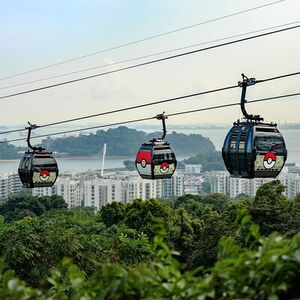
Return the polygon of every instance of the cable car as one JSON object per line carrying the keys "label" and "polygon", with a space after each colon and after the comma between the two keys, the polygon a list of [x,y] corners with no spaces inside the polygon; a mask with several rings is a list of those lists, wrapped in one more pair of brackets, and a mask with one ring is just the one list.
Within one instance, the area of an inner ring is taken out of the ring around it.
{"label": "cable car", "polygon": [[31,147],[30,140],[31,130],[36,128],[36,125],[31,125],[27,128],[28,132],[27,142],[28,146],[31,150],[26,151],[24,155],[19,164],[18,173],[21,181],[24,187],[28,188],[41,187],[49,187],[53,186],[58,176],[59,171],[57,163],[53,156],[51,152],[48,152],[44,149],[40,147]]}
{"label": "cable car", "polygon": [[225,139],[222,150],[222,156],[226,167],[230,174],[235,177],[250,178],[274,178],[278,176],[282,169],[287,158],[287,149],[283,137],[277,128],[277,125],[273,123],[262,123],[263,119],[258,115],[250,115],[246,112],[245,107],[246,99],[245,101],[246,90],[247,86],[255,84],[255,79],[253,78],[248,79],[243,73],[243,82],[239,83],[242,88],[241,107],[243,113],[245,117],[245,121],[240,122],[239,120],[233,124]]}
{"label": "cable car", "polygon": [[164,113],[156,116],[157,119],[162,120],[163,126],[163,135],[161,139],[153,139],[148,143],[144,143],[141,147],[136,156],[135,164],[138,172],[141,177],[145,179],[156,179],[171,178],[176,169],[177,161],[175,155],[169,143],[164,140],[166,133],[165,119],[167,118]]}

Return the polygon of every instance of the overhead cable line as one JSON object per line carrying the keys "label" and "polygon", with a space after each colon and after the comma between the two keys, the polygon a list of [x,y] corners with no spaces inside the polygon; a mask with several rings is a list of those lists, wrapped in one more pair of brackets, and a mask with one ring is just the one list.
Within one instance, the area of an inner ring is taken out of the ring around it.
{"label": "overhead cable line", "polygon": [[[119,122],[102,125],[82,128],[78,129],[69,130],[46,134],[38,135],[30,138],[39,138],[52,136],[83,131],[96,129],[108,127],[121,125],[140,122],[155,119],[158,117],[156,116],[152,117],[149,117]],[[198,112],[207,111],[212,110],[240,105],[240,102],[235,102],[233,103],[225,104],[192,110],[184,111],[173,113],[166,115],[166,117],[170,117]],[[288,94],[259,99],[251,100],[247,101],[247,103],[253,103],[267,101],[276,99],[280,99],[297,96],[300,96],[300,92]],[[1,141],[0,143],[6,143],[20,141],[26,140],[23,138],[14,139]]]}
{"label": "overhead cable line", "polygon": [[160,55],[187,49],[202,45],[214,43],[226,40],[257,33],[282,27],[291,25],[298,24],[300,21],[295,21],[297,22],[292,22],[274,26],[261,29],[238,34],[212,40],[204,42],[181,47],[163,51],[150,54],[136,57],[132,58],[111,63],[101,65],[83,69],[62,74],[46,77],[25,82],[10,85],[2,87],[0,89],[1,90],[22,86],[39,82],[58,78],[66,76],[73,75],[85,72],[103,68],[131,62],[152,57]]}
{"label": "overhead cable line", "polygon": [[174,55],[153,60],[121,68],[92,75],[75,79],[54,84],[40,87],[11,94],[6,95],[0,97],[0,99],[3,99],[21,95],[39,91],[52,88],[69,84],[106,75],[115,73],[127,70],[160,62],[197,53],[200,52],[217,48],[225,46],[258,38],[291,30],[296,29],[300,27],[300,25],[294,26],[269,32],[249,37],[243,38],[236,40],[215,45],[186,52]]}
{"label": "overhead cable line", "polygon": [[[43,124],[36,127],[37,128],[41,128],[68,123],[96,117],[106,115],[132,110],[149,106],[170,102],[181,100],[193,97],[198,96],[214,93],[227,90],[233,89],[239,87],[238,83],[237,85],[228,86],[214,89],[195,93],[180,96],[161,100],[146,103],[127,107],[122,108],[104,112],[72,118],[54,122],[50,123]],[[256,80],[257,84],[271,81],[290,77],[300,75],[300,71],[276,76],[260,80]],[[6,134],[24,131],[28,129],[22,127],[21,129],[17,129],[6,131],[0,132],[0,134]]]}
{"label": "overhead cable line", "polygon": [[[232,86],[228,86],[196,93],[165,99],[146,103],[118,109],[99,113],[95,114],[88,115],[75,118],[63,120],[51,123],[44,124],[37,126],[37,128],[41,128],[51,126],[67,123],[86,119],[100,116],[107,115],[115,113],[127,111],[154,105],[170,102],[184,99],[202,95],[218,92],[228,90],[239,87],[238,85],[234,85]],[[18,129],[0,132],[0,136],[2,134],[6,134],[23,131],[28,130],[24,128],[20,128],[22,129]]]}
{"label": "overhead cable line", "polygon": [[205,21],[191,25],[179,28],[173,30],[158,34],[126,43],[112,47],[100,50],[90,53],[69,59],[37,68],[27,71],[8,76],[0,78],[0,80],[4,80],[35,72],[53,67],[82,59],[96,55],[114,50],[122,48],[150,40],[164,36],[182,31],[193,28],[210,23],[228,18],[245,13],[263,8],[285,1],[286,0],[278,0],[280,1],[275,1],[248,9],[240,11]]}
{"label": "overhead cable line", "polygon": [[51,126],[76,121],[105,115],[132,110],[140,108],[159,104],[181,100],[197,96],[214,93],[217,92],[228,90],[239,87],[237,86],[239,85],[235,85],[233,86],[229,86],[211,90],[181,96],[162,100],[157,101],[143,104],[133,106],[124,108],[118,109],[112,111],[104,112],[96,114],[70,119],[46,124],[39,126],[37,127],[40,127],[38,128]]}

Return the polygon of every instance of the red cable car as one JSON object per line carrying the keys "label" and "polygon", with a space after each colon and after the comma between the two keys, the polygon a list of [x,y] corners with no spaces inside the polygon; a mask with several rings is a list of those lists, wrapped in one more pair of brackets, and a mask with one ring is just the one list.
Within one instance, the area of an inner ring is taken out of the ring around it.
{"label": "red cable car", "polygon": [[165,119],[168,118],[163,114],[156,115],[158,120],[162,120],[163,126],[163,135],[161,139],[153,139],[148,143],[144,143],[141,147],[136,156],[135,164],[138,172],[142,178],[147,179],[156,179],[171,178],[176,169],[177,162],[175,154],[171,148],[169,143],[164,140],[166,133]]}

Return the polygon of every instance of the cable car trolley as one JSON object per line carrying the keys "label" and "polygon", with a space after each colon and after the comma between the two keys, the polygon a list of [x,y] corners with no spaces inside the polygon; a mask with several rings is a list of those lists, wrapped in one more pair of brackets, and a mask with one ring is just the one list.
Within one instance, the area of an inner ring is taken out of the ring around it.
{"label": "cable car trolley", "polygon": [[166,133],[166,129],[165,120],[168,117],[163,114],[156,115],[157,120],[162,120],[163,128],[163,135],[161,139],[157,139],[153,138],[149,143],[144,143],[141,147],[136,156],[135,164],[138,172],[141,177],[145,179],[156,179],[171,178],[175,170],[177,165],[177,161],[175,155],[168,142],[164,141]]}
{"label": "cable car trolley", "polygon": [[31,150],[26,151],[24,155],[19,164],[18,173],[21,181],[24,187],[28,188],[41,187],[49,187],[53,186],[58,176],[59,171],[57,163],[53,156],[51,152],[47,152],[44,148],[38,147],[33,147],[30,142],[31,130],[37,128],[37,125],[33,125],[28,122],[30,126],[26,128],[28,131],[27,142],[28,146]]}
{"label": "cable car trolley", "polygon": [[275,123],[263,123],[263,118],[258,115],[249,115],[245,108],[246,99],[245,99],[247,87],[256,83],[255,78],[248,78],[242,73],[243,81],[238,83],[241,88],[242,86],[241,103],[241,109],[245,118],[234,123],[233,126],[228,133],[225,139],[222,150],[222,156],[226,167],[230,174],[235,177],[250,178],[274,178],[278,176],[282,169],[287,158],[287,152],[284,140]]}

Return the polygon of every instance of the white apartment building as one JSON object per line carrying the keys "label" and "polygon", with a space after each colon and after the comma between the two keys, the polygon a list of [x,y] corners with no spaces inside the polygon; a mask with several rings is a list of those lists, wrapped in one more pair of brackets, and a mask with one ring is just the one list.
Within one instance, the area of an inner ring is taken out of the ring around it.
{"label": "white apartment building", "polygon": [[185,174],[201,174],[202,170],[202,165],[200,164],[186,164],[185,167]]}
{"label": "white apartment building", "polygon": [[98,210],[107,204],[117,201],[126,204],[137,198],[145,199],[156,198],[168,199],[177,197],[184,194],[184,185],[183,174],[175,173],[170,179],[156,180],[147,180],[143,179],[134,171],[120,171],[105,175],[107,176],[101,178],[89,175],[88,179],[83,178],[74,180],[69,177],[58,177],[57,181],[53,187],[43,188],[34,188],[31,193],[36,196],[42,196],[61,195],[70,207],[82,206],[93,207]]}
{"label": "white apartment building", "polygon": [[[225,171],[216,171],[212,172],[206,172],[205,175],[211,183],[211,192],[215,192],[227,194],[231,198],[235,198],[241,194],[245,194],[254,197],[259,187],[263,184],[269,182],[273,180],[272,178],[261,178],[247,179],[230,177],[229,173]],[[279,180],[286,186],[286,190],[283,194],[289,198],[292,198],[296,196],[296,194],[300,192],[300,174],[283,172],[276,178]]]}
{"label": "white apartment building", "polygon": [[216,192],[225,194],[229,195],[229,190],[230,186],[229,185],[230,177],[228,172],[224,171],[212,171],[210,172],[205,172],[205,176],[210,184],[211,185],[211,189],[210,189],[212,193]]}
{"label": "white apartment building", "polygon": [[200,164],[187,164],[186,166],[185,164],[184,179],[184,194],[192,194],[196,195],[203,194],[203,186],[204,178],[202,173],[202,165]]}
{"label": "white apartment building", "polygon": [[104,178],[98,178],[91,180],[87,180],[83,181],[84,197],[84,205],[87,206],[94,207],[98,210],[107,204],[117,201],[126,204],[130,202],[134,199],[140,198],[142,199],[159,198],[168,199],[183,195],[183,176],[176,174],[170,179],[156,180],[147,180],[143,179],[135,172],[118,172],[118,174]]}
{"label": "white apartment building", "polygon": [[22,184],[17,173],[13,173],[11,172],[9,173],[1,173],[0,176],[0,198],[5,198],[9,196],[10,195],[16,195],[20,192],[22,188]]}
{"label": "white apartment building", "polygon": [[35,196],[47,196],[58,195],[63,197],[65,201],[68,205],[68,207],[76,207],[81,206],[83,200],[82,193],[80,187],[80,181],[78,180],[74,180],[68,177],[58,177],[57,181],[53,187],[35,188],[32,189],[32,195]]}

